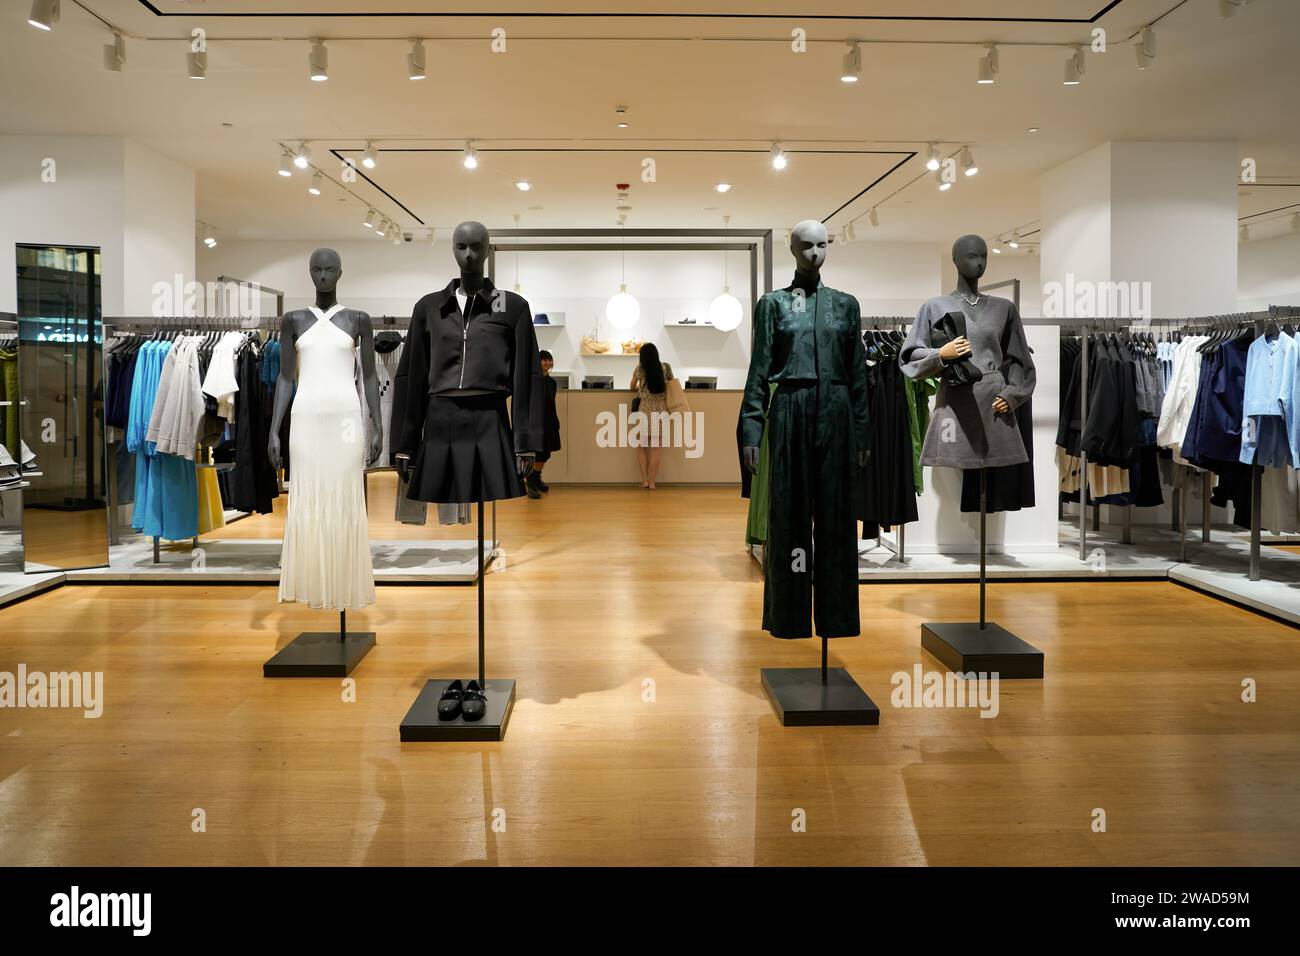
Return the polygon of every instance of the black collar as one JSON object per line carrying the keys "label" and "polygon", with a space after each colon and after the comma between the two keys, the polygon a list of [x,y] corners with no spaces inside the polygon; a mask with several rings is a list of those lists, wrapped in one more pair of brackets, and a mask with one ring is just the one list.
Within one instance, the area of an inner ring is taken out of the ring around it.
{"label": "black collar", "polygon": [[[458,276],[450,282],[441,292],[442,300],[439,307],[441,313],[445,315],[451,306],[456,304],[455,294],[460,286],[460,280]],[[483,284],[475,295],[482,298],[484,304],[490,307],[491,298],[495,291],[495,287],[490,279],[485,276],[483,280]]]}

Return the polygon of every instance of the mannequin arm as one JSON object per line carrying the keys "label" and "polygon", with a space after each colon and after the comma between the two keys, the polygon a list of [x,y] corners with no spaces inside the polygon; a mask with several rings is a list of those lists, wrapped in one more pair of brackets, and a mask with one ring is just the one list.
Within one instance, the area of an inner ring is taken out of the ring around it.
{"label": "mannequin arm", "polygon": [[372,319],[366,312],[357,312],[361,364],[363,383],[370,426],[369,441],[364,464],[368,467],[377,461],[383,449],[383,426],[376,368]]}
{"label": "mannequin arm", "polygon": [[1010,304],[1007,327],[1004,334],[1003,349],[1006,386],[998,397],[1004,401],[1009,410],[1013,410],[1030,397],[1036,385],[1036,373],[1031,350],[1027,342],[1022,321],[1014,304]]}
{"label": "mannequin arm", "polygon": [[290,312],[281,317],[280,330],[281,349],[279,374],[275,386],[272,417],[268,437],[267,450],[268,458],[273,468],[277,471],[281,468],[281,451],[279,434],[283,421],[292,401],[297,376],[296,369],[297,359],[294,321]]}

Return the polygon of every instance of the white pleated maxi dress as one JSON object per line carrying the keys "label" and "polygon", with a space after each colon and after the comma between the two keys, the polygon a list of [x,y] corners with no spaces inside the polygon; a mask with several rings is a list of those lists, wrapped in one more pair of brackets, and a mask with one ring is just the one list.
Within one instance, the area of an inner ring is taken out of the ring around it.
{"label": "white pleated maxi dress", "polygon": [[363,483],[365,451],[361,404],[354,384],[354,344],[350,336],[330,320],[343,306],[335,305],[327,314],[312,306],[317,322],[297,339],[297,388],[292,407],[290,430],[290,483],[287,517],[282,547],[279,601],[308,603],[313,609],[360,610],[376,601]]}

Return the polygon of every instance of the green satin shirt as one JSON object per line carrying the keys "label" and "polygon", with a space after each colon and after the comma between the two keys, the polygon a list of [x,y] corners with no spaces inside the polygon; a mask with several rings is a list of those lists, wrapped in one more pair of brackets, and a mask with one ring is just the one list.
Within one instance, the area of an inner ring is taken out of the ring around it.
{"label": "green satin shirt", "polygon": [[865,352],[862,340],[860,306],[854,296],[819,283],[815,292],[805,295],[794,284],[763,295],[755,307],[752,353],[741,409],[742,446],[759,447],[762,438],[769,383],[804,381],[848,386],[854,415],[855,449],[867,448],[869,408]]}

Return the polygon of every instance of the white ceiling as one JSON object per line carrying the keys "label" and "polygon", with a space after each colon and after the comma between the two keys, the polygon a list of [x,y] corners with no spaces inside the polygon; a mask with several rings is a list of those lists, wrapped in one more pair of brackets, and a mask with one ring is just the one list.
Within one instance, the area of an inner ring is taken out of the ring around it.
{"label": "white ceiling", "polygon": [[[728,213],[734,227],[785,227],[802,218],[830,218],[832,231],[880,203],[880,226],[871,238],[932,241],[971,231],[991,235],[1035,221],[1038,173],[1108,139],[1233,140],[1259,161],[1260,184],[1243,188],[1243,216],[1300,204],[1300,177],[1296,92],[1300,87],[1300,2],[1257,0],[1230,20],[1219,19],[1215,0],[821,0],[815,16],[782,17],[799,6],[790,0],[500,0],[512,12],[600,13],[614,7],[639,16],[494,17],[465,0],[212,0],[184,3],[168,0],[64,0],[62,22],[48,35],[25,26],[28,0],[7,0],[0,9],[0,127],[9,132],[125,135],[197,170],[200,217],[224,237],[356,239],[368,204],[418,233],[475,217],[494,227],[573,227],[614,226],[615,182],[632,182],[630,226],[712,228]],[[337,180],[341,166],[330,150],[355,157],[370,137],[383,149],[379,167],[345,191],[329,183],[320,199],[307,195],[307,175],[275,176],[281,144],[310,139],[316,165]],[[924,144],[942,140],[945,154],[971,143],[982,171],[943,195],[922,175]],[[1106,29],[1110,52],[1090,56],[1083,86],[1061,85],[1066,49],[1035,44],[1086,42],[1094,26]],[[843,38],[918,42],[863,45],[863,81],[852,87],[837,81]],[[186,79],[184,39],[194,26],[209,32],[209,80]],[[1128,37],[1176,5],[1158,25],[1158,61],[1138,72]],[[974,83],[980,49],[951,42],[1002,41],[998,84],[987,88]],[[90,11],[128,34],[128,66],[121,74],[104,70],[101,49],[112,35]],[[312,84],[307,78],[307,37],[329,37],[330,81]],[[406,36],[425,36],[430,79],[411,83],[405,73]],[[480,141],[481,167],[463,170],[458,151],[466,137]],[[765,151],[778,138],[792,154],[789,169],[774,172]],[[808,30],[809,52],[792,53],[788,39],[795,26]],[[507,53],[491,53],[488,36],[495,26],[507,30]],[[1254,231],[1257,236],[1287,229],[1286,213],[1268,213],[1275,221]],[[613,107],[626,103],[632,128],[615,130]],[[657,162],[657,182],[640,182],[641,161]],[[736,185],[726,197],[711,189],[722,178]],[[536,185],[527,195],[512,186],[521,175]]]}

